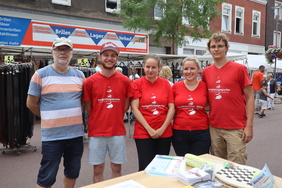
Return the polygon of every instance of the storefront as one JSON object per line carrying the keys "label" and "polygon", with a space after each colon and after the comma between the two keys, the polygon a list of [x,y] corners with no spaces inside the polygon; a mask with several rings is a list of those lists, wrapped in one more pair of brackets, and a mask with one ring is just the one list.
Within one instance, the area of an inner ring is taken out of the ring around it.
{"label": "storefront", "polygon": [[61,37],[69,38],[73,42],[74,48],[74,58],[76,59],[83,58],[84,60],[95,57],[101,45],[106,42],[114,42],[119,48],[122,54],[147,54],[149,51],[148,47],[149,39],[146,34],[141,34],[124,31],[111,30],[103,28],[95,28],[84,26],[73,25],[61,23],[41,21],[37,20],[0,15],[0,55],[2,56],[1,61],[7,63],[27,59],[24,57],[31,56],[32,61],[37,59],[35,58],[46,58],[51,57],[50,51],[54,38]]}

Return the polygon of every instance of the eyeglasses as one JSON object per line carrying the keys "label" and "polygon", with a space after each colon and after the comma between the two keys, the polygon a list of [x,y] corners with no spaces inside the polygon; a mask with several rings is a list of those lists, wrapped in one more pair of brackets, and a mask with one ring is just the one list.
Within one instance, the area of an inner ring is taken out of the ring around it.
{"label": "eyeglasses", "polygon": [[62,48],[53,48],[54,51],[59,52],[63,52],[68,53],[74,49],[71,48],[64,48],[66,49]]}
{"label": "eyeglasses", "polygon": [[212,49],[216,49],[216,48],[220,49],[226,46],[227,45],[221,45],[215,46],[217,45],[213,45],[209,47]]}

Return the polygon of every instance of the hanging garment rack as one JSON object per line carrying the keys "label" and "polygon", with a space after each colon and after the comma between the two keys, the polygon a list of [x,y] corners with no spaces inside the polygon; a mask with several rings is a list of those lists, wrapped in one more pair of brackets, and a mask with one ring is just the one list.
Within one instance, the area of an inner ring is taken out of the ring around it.
{"label": "hanging garment rack", "polygon": [[0,65],[0,85],[1,89],[0,98],[1,103],[0,114],[0,141],[3,145],[5,147],[1,149],[3,155],[7,149],[16,149],[17,154],[20,155],[20,148],[24,147],[27,148],[31,148],[35,151],[37,150],[35,146],[31,146],[27,141],[27,139],[32,137],[33,135],[34,116],[30,110],[26,107],[26,103],[27,93],[31,76],[34,71],[34,67],[33,63],[16,63],[12,64],[8,64]]}

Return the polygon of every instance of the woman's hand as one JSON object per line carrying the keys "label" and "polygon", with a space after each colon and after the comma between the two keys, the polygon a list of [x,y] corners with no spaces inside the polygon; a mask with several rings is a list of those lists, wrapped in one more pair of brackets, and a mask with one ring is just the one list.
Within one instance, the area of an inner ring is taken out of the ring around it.
{"label": "woman's hand", "polygon": [[161,127],[156,130],[156,135],[157,133],[158,138],[165,132],[166,128],[163,126]]}
{"label": "woman's hand", "polygon": [[150,127],[150,129],[149,127],[147,131],[151,138],[155,139],[159,138],[159,136],[157,132],[157,131]]}

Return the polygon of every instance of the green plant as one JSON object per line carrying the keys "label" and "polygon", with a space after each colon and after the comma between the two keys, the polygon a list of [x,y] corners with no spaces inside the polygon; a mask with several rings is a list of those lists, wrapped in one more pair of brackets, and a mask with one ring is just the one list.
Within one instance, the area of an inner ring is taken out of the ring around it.
{"label": "green plant", "polygon": [[265,52],[265,56],[268,63],[270,64],[275,63],[272,61],[276,58],[280,59],[281,61],[282,57],[282,49],[280,48],[270,48]]}

